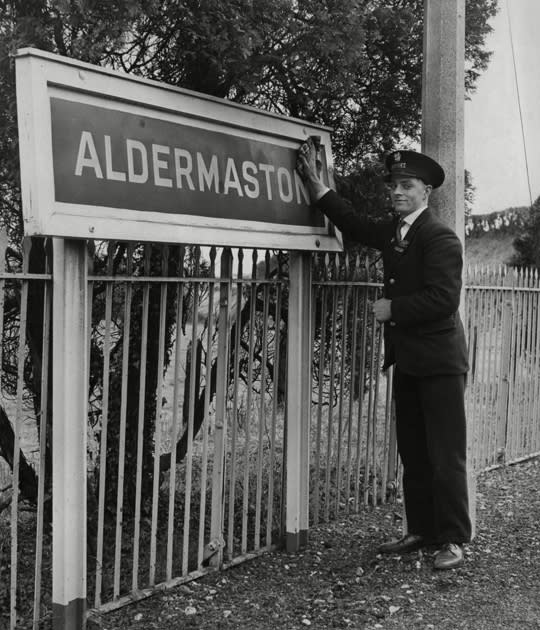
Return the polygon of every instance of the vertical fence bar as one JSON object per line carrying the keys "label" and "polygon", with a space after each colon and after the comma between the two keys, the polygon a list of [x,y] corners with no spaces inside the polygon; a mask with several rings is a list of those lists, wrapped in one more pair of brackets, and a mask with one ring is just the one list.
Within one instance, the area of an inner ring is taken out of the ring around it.
{"label": "vertical fence bar", "polygon": [[53,630],[64,630],[84,627],[86,600],[86,535],[87,519],[86,496],[87,420],[86,356],[87,312],[87,289],[86,242],[55,238],[53,242],[54,260],[53,295],[54,302],[53,333],[53,576]]}
{"label": "vertical fence bar", "polygon": [[[188,575],[189,541],[191,509],[193,450],[195,401],[199,388],[199,383],[197,379],[198,367],[197,363],[198,357],[197,349],[198,345],[197,338],[198,317],[199,309],[198,305],[199,299],[200,281],[196,278],[194,282],[192,305],[192,320],[191,353],[189,380],[190,390],[183,395],[189,395],[189,409],[187,421],[187,446],[185,471],[185,485],[184,508],[182,571],[183,575]],[[200,274],[200,247],[195,247],[195,277]],[[174,493],[174,487],[170,490]]]}
{"label": "vertical fence bar", "polygon": [[228,530],[227,543],[227,551],[229,559],[232,558],[234,547],[234,525],[235,513],[237,456],[238,438],[239,410],[239,385],[242,321],[243,283],[243,264],[244,254],[242,249],[239,249],[238,254],[236,293],[234,332],[233,363],[232,423],[231,432],[231,464],[229,480]]}
{"label": "vertical fence bar", "polygon": [[327,287],[324,285],[319,288],[321,317],[321,330],[319,344],[318,383],[317,413],[316,428],[316,441],[314,457],[314,476],[316,485],[314,495],[314,524],[319,524],[320,520],[320,497],[321,475],[321,452],[322,430],[322,413],[324,402],[324,384],[326,365],[325,367],[326,345],[326,313]]}
{"label": "vertical fence bar", "polygon": [[252,267],[250,292],[249,327],[249,334],[247,358],[247,389],[246,400],[245,431],[245,453],[243,485],[242,526],[242,537],[241,548],[244,555],[247,551],[247,540],[249,508],[250,451],[251,443],[251,427],[253,384],[253,368],[255,336],[255,321],[256,311],[257,289],[256,279],[257,273],[257,251],[253,249],[252,256]]}
{"label": "vertical fence bar", "polygon": [[509,375],[509,388],[507,418],[507,445],[508,461],[512,461],[514,456],[513,453],[515,430],[514,423],[508,420],[514,417],[514,406],[516,383],[515,375],[516,368],[517,348],[521,327],[521,323],[519,319],[520,313],[520,293],[518,288],[519,284],[519,277],[518,273],[515,269],[512,274],[514,279],[512,294],[512,303],[514,314],[513,326],[511,331]]}
{"label": "vertical fence bar", "polygon": [[334,412],[335,376],[336,353],[337,347],[337,297],[338,287],[335,282],[336,276],[336,258],[333,256],[333,262],[330,267],[331,273],[331,277],[334,282],[330,287],[332,299],[331,334],[330,363],[329,370],[328,401],[326,454],[325,497],[325,505],[324,516],[327,523],[330,519],[330,515],[332,483],[332,459]]}
{"label": "vertical fence bar", "polygon": [[512,291],[510,288],[512,284],[512,278],[510,274],[506,274],[504,278],[504,285],[509,288],[505,293],[502,316],[502,336],[503,344],[501,352],[501,363],[499,373],[499,378],[497,414],[497,448],[498,452],[503,454],[503,458],[506,459],[507,439],[507,430],[509,403],[510,377],[511,351],[511,347],[513,332],[513,320]]}
{"label": "vertical fence bar", "polygon": [[[115,553],[114,570],[113,599],[119,598],[120,593],[120,586],[122,551],[123,516],[124,506],[124,478],[126,447],[126,435],[128,395],[128,375],[131,326],[132,283],[128,281],[124,287],[125,292],[124,299],[124,319],[123,332],[120,405],[119,445],[117,479],[117,490],[115,536]],[[128,276],[132,270],[133,245],[129,244],[127,248],[127,262],[126,269]]]}
{"label": "vertical fence bar", "polygon": [[204,557],[204,542],[206,527],[207,478],[208,474],[208,454],[210,422],[209,413],[211,394],[211,387],[213,358],[212,343],[214,328],[214,313],[215,273],[216,248],[212,247],[210,251],[210,263],[209,274],[212,279],[209,283],[208,288],[209,293],[208,302],[208,306],[205,367],[205,376],[204,417],[202,426],[203,436],[203,442],[201,462],[201,496],[199,516],[199,533],[197,565],[199,569],[202,565]]}
{"label": "vertical fence bar", "polygon": [[[232,254],[230,248],[224,248],[221,257],[221,272],[218,331],[218,359],[216,385],[216,399],[214,445],[214,461],[212,483],[212,496],[210,534],[212,540],[222,540],[225,454],[225,436],[227,412],[227,388],[229,365],[229,342],[230,320],[229,308],[231,291],[232,261]],[[211,559],[211,564],[217,567],[221,566],[223,559],[223,546],[219,544],[218,551]]]}
{"label": "vertical fence bar", "polygon": [[378,458],[378,425],[377,421],[378,415],[379,388],[380,374],[379,364],[382,351],[383,327],[378,326],[377,345],[371,350],[374,354],[372,361],[372,383],[374,378],[373,393],[373,412],[372,453],[373,462],[372,467],[372,505],[376,507],[378,493],[377,489],[378,485],[378,466],[380,462]]}
{"label": "vertical fence bar", "polygon": [[[142,476],[144,441],[145,408],[146,390],[146,374],[148,331],[149,307],[150,283],[148,280],[143,284],[142,291],[140,359],[138,414],[137,419],[137,466],[135,496],[135,509],[134,522],[133,545],[132,590],[137,590],[139,578],[139,562],[141,519],[142,485]],[[144,251],[144,273],[147,278],[150,272],[150,263],[151,249],[147,244]]]}
{"label": "vertical fence bar", "polygon": [[280,354],[280,342],[281,338],[280,331],[282,296],[282,291],[281,278],[278,277],[275,289],[276,293],[274,327],[274,338],[273,343],[274,349],[272,411],[270,441],[269,475],[268,498],[268,507],[266,529],[266,545],[270,546],[272,539],[273,507],[274,499],[274,474],[276,446],[277,418],[278,411],[280,375],[281,371]]}
{"label": "vertical fence bar", "polygon": [[370,479],[371,470],[370,467],[373,454],[374,435],[375,430],[374,421],[374,388],[373,377],[375,365],[375,349],[377,337],[377,329],[378,325],[372,313],[369,317],[371,328],[371,342],[370,346],[371,354],[369,359],[370,363],[369,378],[368,407],[367,405],[367,430],[365,450],[364,483],[363,487],[364,493],[364,504],[366,507],[369,503]]}
{"label": "vertical fence bar", "polygon": [[[160,291],[160,309],[158,351],[158,370],[156,390],[155,422],[154,439],[154,456],[152,502],[151,534],[149,568],[149,582],[152,587],[155,583],[157,552],[157,535],[159,511],[160,467],[160,461],[162,442],[162,410],[164,371],[166,313],[167,309],[168,288],[166,283],[162,283]],[[162,251],[162,275],[166,276],[168,269],[168,246],[164,245]]]}
{"label": "vertical fence bar", "polygon": [[529,364],[528,373],[530,380],[530,384],[528,388],[528,404],[527,413],[529,436],[529,452],[534,452],[536,449],[534,434],[534,430],[536,415],[535,411],[536,399],[535,395],[538,371],[538,363],[537,359],[538,347],[538,329],[536,324],[538,311],[538,272],[535,268],[531,278],[531,307],[530,320],[529,324],[531,331],[529,355]]}
{"label": "vertical fence bar", "polygon": [[[359,321],[363,323],[360,338],[360,354],[358,378],[358,385],[359,397],[357,419],[356,461],[355,478],[355,485],[354,508],[358,512],[360,505],[360,482],[362,458],[362,428],[365,424],[367,434],[369,423],[369,417],[364,424],[362,420],[364,401],[365,375],[365,368],[367,353],[368,292],[367,286],[363,292],[362,311],[362,315]],[[369,279],[369,263],[366,258],[365,271],[365,278]]]}
{"label": "vertical fence bar", "polygon": [[[180,281],[176,286],[175,348],[174,363],[174,377],[171,434],[171,447],[170,452],[171,460],[169,474],[169,492],[166,564],[166,579],[171,581],[173,573],[174,531],[174,524],[176,489],[177,450],[176,446],[181,425],[180,418],[180,387],[181,365],[182,335],[182,328],[184,301],[184,286]],[[178,260],[177,271],[178,277],[183,277],[185,249],[181,245],[178,249]]]}
{"label": "vertical fence bar", "polygon": [[540,384],[540,276],[535,269],[535,288],[536,312],[534,324],[536,335],[536,341],[534,354],[535,358],[535,366],[533,372],[534,376],[533,403],[531,419],[533,424],[532,429],[533,451],[537,453],[540,449],[540,443],[539,439],[540,431],[540,424],[537,420],[539,412]]}
{"label": "vertical fence bar", "polygon": [[[12,485],[11,520],[11,556],[10,579],[10,628],[15,628],[17,624],[17,585],[18,563],[18,532],[20,460],[22,414],[24,385],[24,368],[26,353],[26,338],[28,306],[28,280],[22,280],[21,289],[21,301],[19,327],[19,339],[17,367],[16,410],[15,420],[13,428],[13,462]],[[23,271],[27,271],[30,239],[25,238],[23,244]]]}
{"label": "vertical fence bar", "polygon": [[266,368],[268,353],[268,342],[269,296],[269,285],[267,281],[269,276],[269,253],[267,250],[265,258],[265,282],[262,287],[263,295],[263,314],[261,334],[260,388],[258,440],[257,461],[256,496],[255,523],[255,535],[254,550],[260,550],[262,500],[263,470],[264,439],[265,417],[266,411],[265,407],[266,399]]}
{"label": "vertical fence bar", "polygon": [[[34,585],[33,630],[38,630],[40,619],[41,597],[41,575],[42,569],[43,547],[44,504],[45,496],[46,456],[48,434],[49,378],[50,331],[51,321],[51,287],[47,280],[44,284],[43,305],[43,331],[40,402],[39,467],[36,534],[35,555],[36,556]],[[0,286],[0,300],[3,300],[3,292]],[[0,329],[0,340],[3,338]],[[2,365],[0,356],[0,366]]]}
{"label": "vertical fence bar", "polygon": [[486,395],[487,399],[486,405],[487,409],[487,421],[489,422],[490,430],[488,443],[485,447],[484,465],[488,465],[492,461],[494,453],[496,454],[496,442],[497,438],[496,433],[497,429],[494,420],[494,400],[496,400],[496,380],[493,375],[497,374],[496,363],[498,359],[498,353],[495,352],[495,344],[498,338],[497,334],[499,323],[498,313],[500,309],[499,300],[501,296],[501,291],[497,291],[493,285],[494,281],[497,277],[492,272],[488,274],[489,282],[489,304],[488,333],[486,338],[486,342],[489,350],[488,355],[488,365],[487,376],[488,386]]}
{"label": "vertical fence bar", "polygon": [[[107,473],[107,443],[108,439],[110,366],[112,310],[113,292],[113,284],[109,281],[105,282],[105,324],[103,344],[103,373],[101,422],[99,484],[98,497],[98,523],[96,555],[94,606],[99,607],[101,603],[103,571],[105,501]],[[110,276],[113,266],[113,253],[114,243],[110,242],[108,246],[108,270]]]}
{"label": "vertical fence bar", "polygon": [[391,450],[391,439],[390,441],[392,422],[392,372],[390,368],[386,375],[386,396],[385,403],[384,426],[383,449],[383,456],[381,476],[381,499],[383,503],[386,502],[387,490],[389,475],[391,468],[390,464]]}
{"label": "vertical fence bar", "polygon": [[[345,491],[346,513],[350,514],[351,485],[353,441],[353,414],[355,394],[355,381],[357,361],[356,357],[357,335],[358,326],[357,322],[358,316],[358,287],[353,285],[351,289],[352,316],[351,325],[352,332],[350,350],[351,355],[349,404],[347,422],[347,444],[346,467]],[[355,269],[357,268],[358,262],[358,255],[355,258]]]}
{"label": "vertical fence bar", "polygon": [[344,281],[342,282],[341,293],[342,298],[341,305],[341,354],[340,367],[339,392],[337,439],[336,470],[336,514],[339,514],[340,506],[340,501],[342,490],[341,486],[342,482],[342,450],[343,428],[343,410],[344,406],[343,402],[345,394],[345,379],[346,367],[348,359],[347,352],[347,319],[349,292],[348,276],[349,266],[349,261],[347,253],[345,259],[341,258],[344,263]]}

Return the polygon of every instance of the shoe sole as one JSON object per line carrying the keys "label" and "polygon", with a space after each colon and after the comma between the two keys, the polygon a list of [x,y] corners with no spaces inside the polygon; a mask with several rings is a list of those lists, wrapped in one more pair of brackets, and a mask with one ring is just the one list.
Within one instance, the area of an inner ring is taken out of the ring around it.
{"label": "shoe sole", "polygon": [[422,542],[417,544],[406,547],[407,548],[389,550],[385,549],[378,548],[378,553],[386,555],[397,554],[401,554],[413,552],[418,550],[425,546],[425,543]]}
{"label": "shoe sole", "polygon": [[463,565],[464,561],[462,560],[457,561],[457,562],[449,564],[442,566],[437,566],[434,562],[433,569],[438,571],[445,570],[454,569],[459,567]]}

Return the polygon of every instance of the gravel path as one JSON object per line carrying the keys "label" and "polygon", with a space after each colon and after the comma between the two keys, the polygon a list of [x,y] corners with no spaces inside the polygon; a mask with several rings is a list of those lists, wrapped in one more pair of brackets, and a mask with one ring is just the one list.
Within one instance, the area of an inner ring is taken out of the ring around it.
{"label": "gravel path", "polygon": [[474,542],[466,547],[466,562],[460,569],[435,573],[431,567],[432,553],[416,552],[398,557],[382,557],[375,552],[377,544],[396,533],[392,506],[370,509],[360,515],[311,530],[308,549],[298,554],[270,553],[224,572],[207,575],[201,579],[154,596],[103,617],[99,626],[90,623],[88,628],[99,627],[105,630],[139,629],[143,630],[204,629],[292,630],[310,627],[317,630],[340,628],[360,629],[489,630],[540,630],[540,461],[536,459],[485,474],[478,479],[477,534]]}

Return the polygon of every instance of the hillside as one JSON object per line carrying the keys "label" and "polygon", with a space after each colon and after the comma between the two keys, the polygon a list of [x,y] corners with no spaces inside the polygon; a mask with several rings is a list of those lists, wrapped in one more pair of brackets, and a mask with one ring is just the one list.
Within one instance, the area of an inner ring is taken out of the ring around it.
{"label": "hillside", "polygon": [[507,264],[515,251],[512,244],[517,234],[502,230],[492,230],[478,235],[466,237],[465,248],[465,264],[473,266],[476,265],[492,265]]}
{"label": "hillside", "polygon": [[508,264],[515,251],[513,244],[514,240],[522,231],[527,221],[529,213],[529,207],[513,207],[500,212],[484,214],[469,215],[466,224],[465,259],[467,265],[493,265]]}

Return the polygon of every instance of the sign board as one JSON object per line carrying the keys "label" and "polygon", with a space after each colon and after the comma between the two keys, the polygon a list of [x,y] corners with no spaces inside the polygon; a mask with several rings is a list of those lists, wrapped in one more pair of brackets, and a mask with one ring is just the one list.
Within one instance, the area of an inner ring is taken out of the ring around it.
{"label": "sign board", "polygon": [[330,129],[222,100],[29,48],[19,50],[16,59],[17,96],[24,222],[26,234],[76,238],[113,239],[292,249],[341,250],[341,237],[322,214],[309,206],[307,193],[295,169],[297,147],[310,135],[321,136],[323,177],[329,186],[333,186]]}

